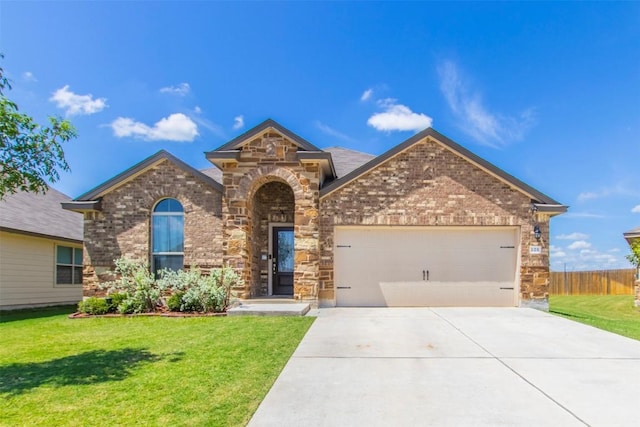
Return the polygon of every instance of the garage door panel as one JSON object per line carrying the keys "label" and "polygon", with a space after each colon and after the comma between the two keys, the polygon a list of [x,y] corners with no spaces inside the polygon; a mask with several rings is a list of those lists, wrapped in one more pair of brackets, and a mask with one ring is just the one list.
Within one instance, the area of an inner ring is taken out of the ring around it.
{"label": "garage door panel", "polygon": [[335,234],[336,243],[334,261],[337,291],[337,305],[347,306],[514,306],[516,302],[517,231],[516,227],[470,228],[440,227],[436,228],[416,227],[361,227],[347,228],[337,227]]}

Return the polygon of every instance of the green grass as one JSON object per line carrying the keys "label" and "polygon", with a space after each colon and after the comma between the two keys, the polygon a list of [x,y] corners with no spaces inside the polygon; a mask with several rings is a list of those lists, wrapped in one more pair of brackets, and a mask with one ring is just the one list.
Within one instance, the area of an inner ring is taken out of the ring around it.
{"label": "green grass", "polygon": [[36,426],[163,425],[207,426],[246,425],[314,319],[299,317],[231,317],[175,318],[147,317],[72,319],[66,317],[74,309],[68,307],[0,314],[0,426]]}
{"label": "green grass", "polygon": [[583,296],[562,296],[552,295],[550,299],[550,312],[564,317],[621,335],[640,340],[640,309],[634,307],[634,297],[629,295]]}

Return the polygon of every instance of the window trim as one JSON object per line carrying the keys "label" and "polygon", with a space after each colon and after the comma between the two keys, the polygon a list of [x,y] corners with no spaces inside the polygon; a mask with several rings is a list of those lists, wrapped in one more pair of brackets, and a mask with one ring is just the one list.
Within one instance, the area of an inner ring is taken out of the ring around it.
{"label": "window trim", "polygon": [[[54,268],[53,283],[55,287],[83,287],[84,259],[83,247],[68,245],[66,244],[54,243]],[[58,283],[58,266],[71,267],[71,283]],[[63,263],[58,262],[58,247],[69,248],[72,250],[71,255],[71,264]],[[82,252],[82,260],[80,264],[75,264],[75,251],[78,250]],[[79,267],[82,269],[80,275],[80,283],[74,283],[75,273],[75,269]]]}
{"label": "window trim", "polygon": [[[155,202],[151,211],[150,226],[150,246],[149,250],[150,258],[149,266],[152,273],[155,273],[155,256],[182,256],[182,264],[184,267],[184,221],[185,215],[184,206],[178,198],[172,197],[164,197],[159,199]],[[154,252],[154,217],[174,216],[183,218],[182,228],[182,243],[183,251],[179,252]],[[160,203],[169,199],[178,202],[183,211],[178,212],[156,212],[155,210]]]}

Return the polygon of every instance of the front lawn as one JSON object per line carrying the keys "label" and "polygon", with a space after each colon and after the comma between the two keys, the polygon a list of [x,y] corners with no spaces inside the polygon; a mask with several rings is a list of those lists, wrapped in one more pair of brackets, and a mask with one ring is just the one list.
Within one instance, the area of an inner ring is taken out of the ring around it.
{"label": "front lawn", "polygon": [[551,295],[550,300],[550,312],[567,318],[625,336],[640,340],[640,309],[634,307],[634,296],[624,295],[586,296],[565,296]]}
{"label": "front lawn", "polygon": [[205,426],[245,425],[253,414],[313,321],[310,317],[228,317],[172,318],[150,317],[71,319],[66,316],[74,309],[68,307],[16,313],[1,312],[0,324],[0,425],[11,426],[167,425]]}

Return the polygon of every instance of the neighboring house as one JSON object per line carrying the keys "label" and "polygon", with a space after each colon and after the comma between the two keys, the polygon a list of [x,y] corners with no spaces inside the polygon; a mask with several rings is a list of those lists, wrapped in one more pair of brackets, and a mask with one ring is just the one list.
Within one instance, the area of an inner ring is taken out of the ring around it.
{"label": "neighboring house", "polygon": [[82,299],[82,258],[83,220],[82,215],[62,209],[61,203],[70,201],[69,197],[51,187],[46,194],[37,194],[22,192],[7,195],[0,203],[0,309],[8,309],[61,304],[74,304]]}
{"label": "neighboring house", "polygon": [[634,240],[639,239],[640,239],[640,227],[638,227],[623,233],[624,237],[630,245]]}
{"label": "neighboring house", "polygon": [[152,269],[198,266],[205,269],[226,263],[237,270],[245,283],[233,291],[244,299],[281,294],[322,306],[547,306],[549,271],[549,218],[566,211],[566,207],[484,160],[429,127],[378,157],[336,147],[323,151],[270,119],[205,155],[218,168],[198,171],[163,150],[63,206],[85,214],[84,296],[102,293],[97,284],[107,277],[115,259],[123,255],[151,262]]}
{"label": "neighboring house", "polygon": [[[635,241],[640,239],[640,227],[638,227],[623,233],[624,237],[630,245]],[[636,272],[635,293],[635,306],[638,307],[640,306],[640,266]]]}

